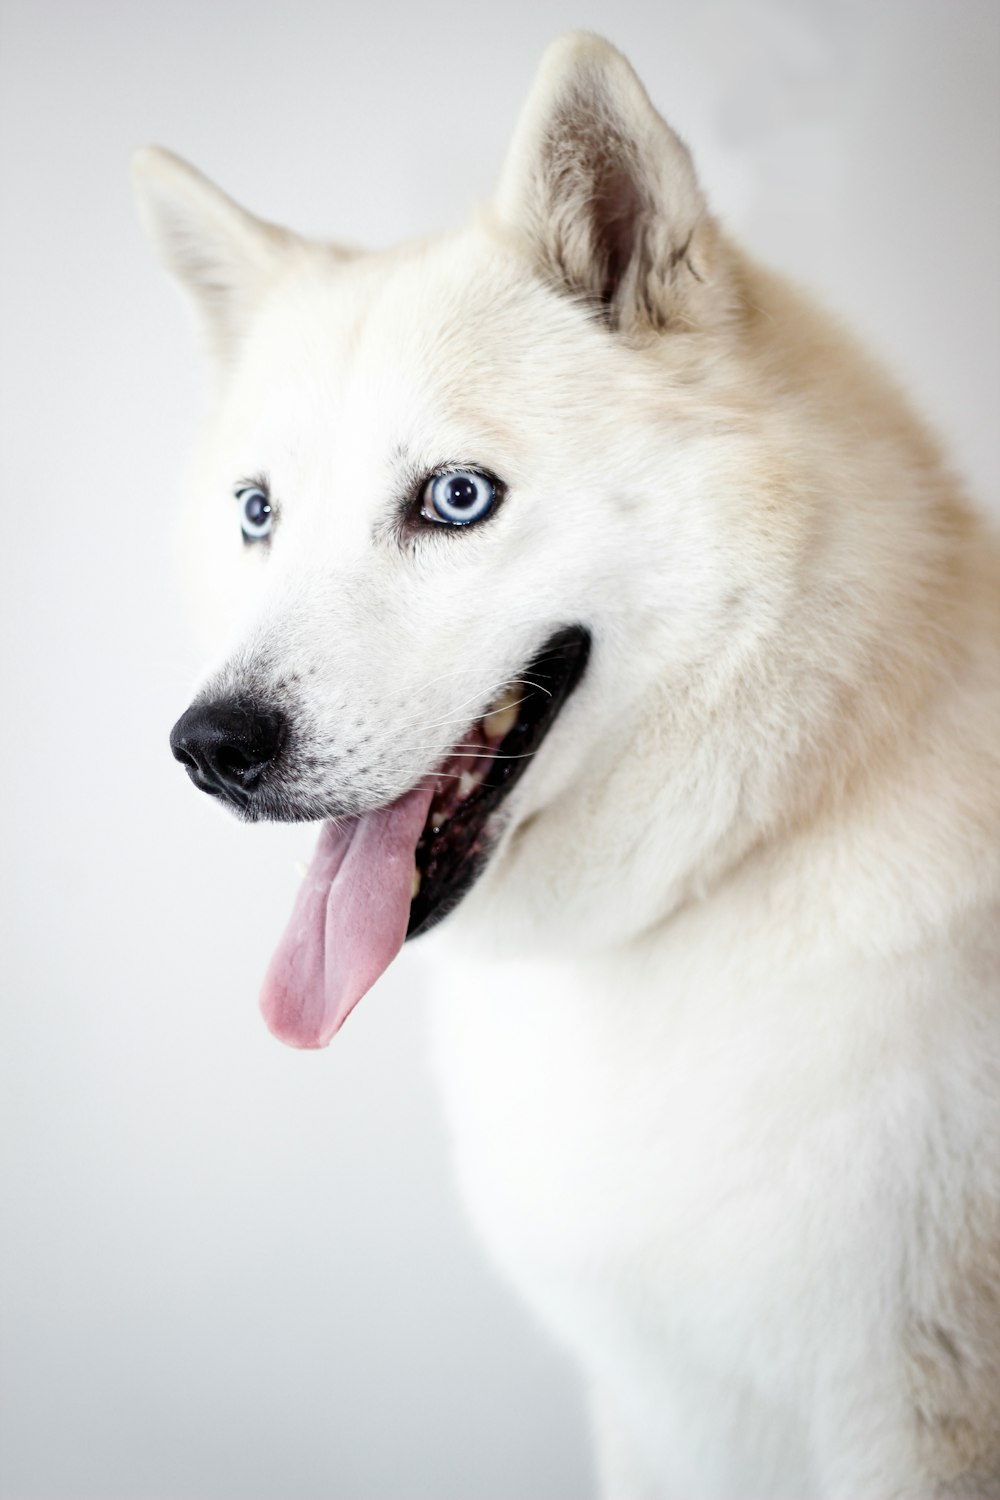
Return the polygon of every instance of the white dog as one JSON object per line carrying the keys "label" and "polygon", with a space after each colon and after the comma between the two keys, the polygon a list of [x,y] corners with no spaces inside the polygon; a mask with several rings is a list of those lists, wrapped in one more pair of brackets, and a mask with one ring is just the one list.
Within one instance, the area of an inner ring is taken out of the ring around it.
{"label": "white dog", "polygon": [[295,1046],[324,1045],[404,942],[442,919],[436,1045],[470,1209],[494,1254],[581,1363],[591,1389],[606,1496],[801,1500],[1000,1495],[1000,552],[896,391],[837,326],[730,242],[707,211],[687,153],[609,44],[578,34],[547,53],[492,203],[462,232],[377,255],[312,243],[252,217],[169,153],[149,148],[136,158],[141,211],[160,254],[195,302],[214,363],[219,394],[192,486],[212,592],[239,627],[171,741],[195,782],[253,818],[325,820],[317,853],[263,989],[268,1024]]}

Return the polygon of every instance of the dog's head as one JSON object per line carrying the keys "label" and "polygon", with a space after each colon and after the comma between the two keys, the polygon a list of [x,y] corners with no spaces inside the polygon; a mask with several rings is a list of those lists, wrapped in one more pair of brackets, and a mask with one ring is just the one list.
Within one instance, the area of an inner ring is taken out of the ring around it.
{"label": "dog's head", "polygon": [[[642,706],[652,693],[682,696],[721,638],[734,588],[733,546],[720,558],[718,497],[739,484],[739,460],[721,438],[717,399],[709,398],[732,313],[728,253],[703,205],[686,149],[655,112],[629,66],[606,42],[578,35],[552,47],[518,127],[495,200],[463,232],[389,253],[364,254],[306,241],[249,215],[181,161],[155,148],[136,157],[140,210],[159,253],[194,302],[216,378],[216,403],[196,471],[191,524],[215,599],[226,601],[231,644],[172,733],[173,750],[197,784],[249,818],[323,820],[320,846],[265,992],[265,1008],[276,1031],[303,1046],[324,1043],[409,934],[424,930],[464,900],[510,942],[553,931],[584,938],[651,920],[662,894],[653,854],[641,852],[653,782]],[[611,918],[603,881],[635,880],[617,893]]]}

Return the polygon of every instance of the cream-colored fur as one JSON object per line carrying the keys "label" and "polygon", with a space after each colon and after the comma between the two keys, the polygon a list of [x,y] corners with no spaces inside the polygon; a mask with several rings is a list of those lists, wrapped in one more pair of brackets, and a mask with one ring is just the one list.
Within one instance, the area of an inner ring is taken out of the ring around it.
{"label": "cream-colored fur", "polygon": [[[335,787],[373,808],[414,784],[555,626],[585,623],[595,639],[588,672],[511,798],[498,851],[464,903],[425,943],[436,960],[436,1050],[470,1209],[494,1257],[578,1358],[592,1392],[606,1500],[1000,1496],[1000,550],[896,391],[839,327],[731,243],[707,212],[685,149],[655,113],[626,62],[604,41],[575,35],[547,53],[494,199],[462,233],[373,256],[312,244],[252,218],[167,152],[139,153],[140,201],[156,245],[195,301],[218,389],[193,483],[190,528],[228,635],[212,680],[284,685],[315,755],[297,770],[303,796]],[[404,549],[387,540],[385,519],[404,478],[452,460],[484,462],[510,486],[502,515],[488,527]],[[243,554],[229,496],[236,479],[266,470],[283,509],[270,558]]]}

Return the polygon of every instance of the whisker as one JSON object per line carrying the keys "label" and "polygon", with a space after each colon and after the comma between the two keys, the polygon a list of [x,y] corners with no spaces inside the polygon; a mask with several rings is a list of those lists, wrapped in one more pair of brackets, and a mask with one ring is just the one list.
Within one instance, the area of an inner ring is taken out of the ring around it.
{"label": "whisker", "polygon": [[[453,724],[468,723],[470,728],[479,718],[486,717],[488,708],[470,722],[467,716],[460,713],[454,713],[439,719],[424,721],[415,732],[421,736],[428,730],[446,727]],[[506,680],[501,686],[507,687],[522,685],[551,697],[551,690],[524,678]],[[414,728],[418,721],[415,716],[398,722],[395,726],[397,730],[408,730]],[[459,710],[469,703],[486,695],[477,693],[455,707]],[[530,694],[526,694],[508,706],[517,706],[526,701]],[[487,704],[495,697],[499,689],[491,689]]]}
{"label": "whisker", "polygon": [[[468,722],[465,716],[454,719],[449,718],[433,721],[429,721],[422,726],[423,730],[443,727],[451,723],[459,723]],[[506,708],[514,707],[518,706],[528,700],[529,695],[525,695],[524,697],[514,700],[510,703],[505,705]],[[479,717],[484,718],[489,716],[485,714]],[[474,725],[479,720],[472,720]]]}
{"label": "whisker", "polygon": [[[534,750],[517,753],[509,752],[505,753],[488,751],[456,750],[448,755],[447,760],[460,759],[510,760],[528,758],[536,752]],[[445,772],[436,774],[449,774]]]}

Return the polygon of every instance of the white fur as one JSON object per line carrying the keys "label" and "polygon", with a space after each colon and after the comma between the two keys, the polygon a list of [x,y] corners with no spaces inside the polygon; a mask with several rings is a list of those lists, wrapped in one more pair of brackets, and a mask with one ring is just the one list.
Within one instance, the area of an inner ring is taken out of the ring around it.
{"label": "white fur", "polygon": [[[580,1360],[591,1388],[607,1498],[1000,1496],[1000,555],[887,380],[821,313],[727,242],[704,208],[686,150],[654,112],[627,64],[605,42],[577,35],[551,48],[519,126],[495,203],[462,233],[374,256],[311,244],[253,219],[167,152],[139,153],[139,194],[153,238],[196,304],[219,391],[192,486],[191,526],[227,639],[210,681],[284,683],[318,764],[296,767],[298,792],[376,807],[414,784],[557,626],[585,622],[595,635],[590,668],[511,798],[501,844],[477,886],[427,944],[438,953],[437,1052],[468,1203],[491,1252]],[[486,465],[510,486],[504,508],[485,526],[401,545],[391,523],[413,477],[449,461]],[[240,546],[231,487],[263,469],[283,510],[270,557]]]}

